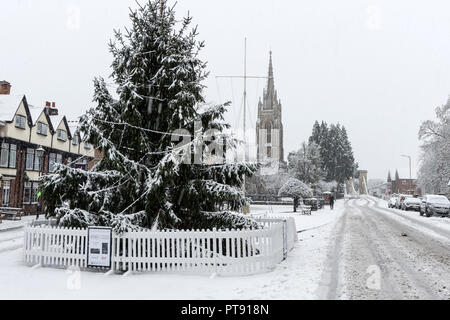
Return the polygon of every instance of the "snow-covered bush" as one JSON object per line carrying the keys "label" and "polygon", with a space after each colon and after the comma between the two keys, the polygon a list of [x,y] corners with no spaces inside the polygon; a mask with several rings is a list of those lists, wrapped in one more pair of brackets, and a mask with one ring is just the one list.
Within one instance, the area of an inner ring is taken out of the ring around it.
{"label": "snow-covered bush", "polygon": [[312,197],[313,195],[312,191],[306,184],[299,180],[294,178],[291,178],[283,185],[279,191],[279,196],[292,198],[294,201],[294,212],[296,212],[296,207],[297,209],[298,202],[300,199]]}

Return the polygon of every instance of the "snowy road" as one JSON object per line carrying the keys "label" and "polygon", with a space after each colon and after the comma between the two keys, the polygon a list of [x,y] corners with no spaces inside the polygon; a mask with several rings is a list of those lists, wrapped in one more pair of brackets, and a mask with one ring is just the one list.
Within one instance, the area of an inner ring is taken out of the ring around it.
{"label": "snowy road", "polygon": [[360,200],[351,200],[346,203],[343,213],[338,220],[332,232],[335,235],[328,248],[327,267],[324,273],[319,291],[319,297],[323,299],[450,299],[450,231],[449,218],[433,218],[429,219],[422,217],[416,212],[405,212],[394,209],[387,209],[385,202],[368,197]]}

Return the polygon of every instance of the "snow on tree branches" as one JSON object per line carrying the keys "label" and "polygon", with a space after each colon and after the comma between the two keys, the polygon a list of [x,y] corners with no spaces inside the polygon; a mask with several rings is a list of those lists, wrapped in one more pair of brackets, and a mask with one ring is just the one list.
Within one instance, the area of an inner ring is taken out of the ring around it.
{"label": "snow on tree branches", "polygon": [[285,197],[298,198],[305,198],[312,197],[312,192],[311,190],[306,184],[299,180],[294,178],[290,178],[283,186],[279,191],[279,196]]}
{"label": "snow on tree branches", "polygon": [[419,131],[419,138],[423,143],[421,147],[421,157],[420,168],[418,174],[418,183],[423,192],[440,194],[445,193],[450,194],[448,183],[450,176],[450,97],[446,104],[440,107],[436,108],[436,113],[437,121],[428,120],[423,122]]}
{"label": "snow on tree branches", "polygon": [[[111,78],[114,83],[109,85],[102,77],[94,80],[94,105],[80,119],[79,128],[86,141],[103,151],[104,157],[89,171],[78,170],[68,165],[58,165],[56,172],[43,178],[42,196],[47,206],[47,215],[56,217],[60,225],[80,227],[91,225],[112,226],[117,233],[138,228],[164,229],[169,228],[189,229],[224,228],[237,228],[256,225],[254,221],[236,212],[249,201],[241,191],[244,175],[251,176],[258,168],[258,164],[246,163],[216,163],[205,165],[212,160],[224,158],[212,145],[225,149],[233,149],[237,142],[225,134],[229,126],[224,120],[224,114],[229,104],[210,106],[205,103],[203,81],[207,78],[206,64],[198,57],[204,43],[197,41],[197,29],[190,27],[193,18],[189,16],[177,21],[173,7],[167,6],[166,0],[151,0],[130,13],[131,25],[123,32],[115,30],[115,36],[108,46],[113,57]],[[215,130],[216,135],[200,134],[207,130]],[[113,98],[109,87],[114,87],[118,98]],[[202,156],[206,151],[210,153],[206,158]]]}
{"label": "snow on tree branches", "polygon": [[279,196],[293,198],[294,202],[294,212],[296,212],[296,209],[298,202],[299,199],[309,198],[313,196],[312,190],[304,183],[301,181],[297,179],[293,178],[291,178],[283,185],[279,191]]}

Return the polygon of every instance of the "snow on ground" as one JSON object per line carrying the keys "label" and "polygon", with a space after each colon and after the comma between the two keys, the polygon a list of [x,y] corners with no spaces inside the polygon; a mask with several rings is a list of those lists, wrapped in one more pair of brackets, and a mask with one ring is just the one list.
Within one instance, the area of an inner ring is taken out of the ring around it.
{"label": "snow on ground", "polygon": [[[268,212],[270,216],[294,216],[299,230],[299,242],[286,261],[282,262],[273,272],[258,275],[241,277],[232,277],[164,274],[158,273],[135,274],[126,277],[119,275],[106,276],[100,273],[84,272],[46,268],[33,269],[22,264],[22,249],[18,248],[0,251],[0,299],[166,299],[308,299],[315,299],[327,256],[329,242],[334,223],[343,212],[344,201],[337,201],[334,212],[328,208],[314,212],[310,216],[293,214],[291,206],[258,206],[252,207],[252,213],[263,213]],[[6,243],[20,235],[20,231],[0,232],[0,243]]]}
{"label": "snow on ground", "polygon": [[335,206],[335,211],[331,210],[329,206],[325,206],[325,208],[321,210],[317,211],[312,211],[312,216],[305,216],[298,212],[293,214],[293,205],[285,206],[281,206],[259,205],[252,206],[251,214],[257,216],[261,216],[266,215],[270,217],[294,217],[296,222],[297,230],[300,231],[310,230],[311,229],[320,227],[330,223],[334,221],[336,217],[336,211],[342,211],[344,203],[343,201],[338,201]]}
{"label": "snow on ground", "polygon": [[1,224],[0,222],[0,232],[3,231],[5,231],[14,228],[19,228],[24,226],[35,220],[35,216],[24,216],[26,217],[22,217],[21,220],[3,220]]}
{"label": "snow on ground", "polygon": [[369,205],[374,209],[381,214],[389,216],[391,218],[408,225],[424,233],[428,234],[432,237],[446,239],[450,233],[450,219],[447,217],[436,217],[438,216],[430,217],[420,216],[419,212],[413,211],[405,211],[397,209],[388,209],[387,201],[373,197],[368,198],[373,202]]}

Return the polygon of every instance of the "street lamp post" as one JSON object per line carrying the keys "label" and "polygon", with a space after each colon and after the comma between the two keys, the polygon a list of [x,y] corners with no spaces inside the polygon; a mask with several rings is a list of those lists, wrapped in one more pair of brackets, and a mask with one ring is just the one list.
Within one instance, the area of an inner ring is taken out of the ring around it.
{"label": "street lamp post", "polygon": [[407,155],[403,155],[401,156],[409,159],[409,172],[410,184],[409,182],[410,186],[410,191],[412,191],[412,177],[411,162],[411,156]]}
{"label": "street lamp post", "polygon": [[39,159],[39,178],[41,175],[43,164],[43,159],[45,151],[41,145],[36,151],[36,153]]}
{"label": "street lamp post", "polygon": [[[39,178],[41,177],[43,169],[43,165],[44,159],[45,150],[41,145],[37,150],[36,148],[36,153],[39,159]],[[38,220],[42,206],[41,201],[38,196],[38,204],[36,220]]]}

